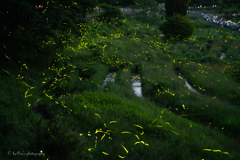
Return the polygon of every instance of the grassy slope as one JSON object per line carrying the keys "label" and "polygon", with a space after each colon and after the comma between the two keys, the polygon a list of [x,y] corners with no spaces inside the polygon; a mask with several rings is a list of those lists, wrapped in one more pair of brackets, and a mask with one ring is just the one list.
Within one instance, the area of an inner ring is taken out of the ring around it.
{"label": "grassy slope", "polygon": [[[35,152],[42,151],[47,155],[41,159],[80,159],[120,159],[119,155],[128,159],[231,159],[227,152],[236,159],[240,158],[238,138],[239,132],[239,108],[227,97],[222,94],[225,89],[215,85],[209,85],[192,77],[198,70],[196,63],[200,63],[204,66],[211,66],[218,70],[223,68],[233,61],[229,56],[224,63],[216,60],[206,64],[201,59],[202,55],[214,54],[211,59],[217,58],[221,49],[227,51],[237,44],[239,35],[206,23],[194,15],[189,15],[199,29],[189,40],[182,42],[173,41],[167,42],[160,38],[157,26],[144,24],[130,19],[126,21],[126,25],[118,29],[110,25],[94,21],[90,22],[90,27],[83,38],[71,38],[75,42],[65,50],[56,62],[46,72],[38,73],[26,69],[22,69],[23,78],[13,71],[8,73],[1,73],[1,84],[3,88],[1,92],[1,125],[3,141],[1,157],[12,158],[6,154],[8,150],[16,151],[20,150]],[[44,104],[50,104],[47,109],[54,116],[52,126],[47,127],[49,120],[45,119],[39,124],[39,114],[32,111],[28,104],[32,104],[38,100]],[[218,98],[213,99],[209,94],[196,95],[188,90],[179,76],[179,72],[188,76],[190,83],[198,85],[207,90],[208,85],[210,95],[221,95],[225,102]],[[131,78],[134,73],[140,73],[142,82],[144,99],[135,96],[131,88]],[[107,72],[115,72],[117,76],[114,84],[108,84],[106,88],[101,89],[101,83]],[[56,68],[62,76],[51,85],[45,88],[45,92],[37,89],[57,75]],[[205,70],[212,74],[208,78],[212,83],[216,84],[216,76],[223,78],[219,71],[211,71]],[[232,82],[232,90],[238,92],[237,87],[238,83],[234,82],[227,73],[228,80]],[[67,96],[67,98],[59,99],[53,104],[50,96]],[[89,81],[79,82],[82,77],[87,77]],[[172,112],[165,109],[169,107],[173,108]],[[191,74],[187,74],[186,70],[190,70]],[[34,88],[28,87],[23,81]],[[22,159],[21,155],[16,158]],[[220,34],[215,33],[215,29]]]}

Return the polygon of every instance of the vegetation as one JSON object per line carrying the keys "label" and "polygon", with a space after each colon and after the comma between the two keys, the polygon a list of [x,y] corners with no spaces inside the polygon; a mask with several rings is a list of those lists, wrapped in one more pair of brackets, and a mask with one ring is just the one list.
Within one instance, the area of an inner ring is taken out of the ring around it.
{"label": "vegetation", "polygon": [[189,4],[191,6],[201,6],[199,5],[206,6],[210,6],[214,5],[221,6],[224,4],[226,4],[230,6],[231,5],[235,4],[235,5],[239,3],[239,1],[237,0],[222,0],[220,1],[216,0],[212,1],[200,0],[191,0]]}
{"label": "vegetation", "polygon": [[189,5],[189,0],[167,0],[165,3],[166,11],[166,15],[167,19],[169,17],[171,17],[178,14],[185,16]]}
{"label": "vegetation", "polygon": [[184,16],[180,15],[175,15],[175,16],[168,18],[168,20],[160,26],[160,28],[166,37],[167,38],[176,38],[180,40],[183,40],[190,37],[194,31],[194,27],[191,23],[189,19]]}
{"label": "vegetation", "polygon": [[182,40],[190,37],[192,34],[194,30],[194,26],[191,23],[189,19],[185,17],[189,5],[189,1],[187,0],[169,0],[165,2],[166,13],[166,17],[167,21],[161,25],[160,24],[160,28],[163,32],[167,39],[172,38],[176,38],[180,40]]}
{"label": "vegetation", "polygon": [[[160,37],[164,30],[159,30],[159,22],[154,22],[153,17],[147,16],[144,24],[140,18],[127,18],[122,21],[125,25],[118,26],[112,23],[106,23],[93,19],[81,24],[81,33],[77,34],[69,30],[51,30],[63,45],[61,49],[50,42],[41,42],[41,48],[46,49],[46,55],[39,54],[40,60],[39,65],[35,65],[37,61],[27,60],[18,62],[7,53],[12,50],[9,43],[4,52],[4,65],[1,63],[0,78],[0,86],[2,86],[0,93],[0,139],[1,143],[0,156],[4,159],[33,159],[34,154],[26,156],[27,152],[38,154],[38,159],[133,159],[209,159],[213,160],[240,159],[239,136],[240,132],[239,119],[239,61],[239,46],[240,36],[238,32],[229,30],[206,22],[199,15],[189,14],[187,16],[196,29],[190,37],[180,41],[171,38],[167,40]],[[136,78],[136,74],[139,74],[141,80],[143,97],[137,97],[132,88],[132,78]],[[115,82],[108,82],[106,86],[101,85],[108,72],[115,74]],[[200,93],[197,94],[188,89],[186,81]],[[25,51],[33,52],[37,49],[26,46]],[[56,54],[49,60],[48,50]],[[226,53],[226,57],[220,60],[221,52]],[[37,40],[33,35],[31,41]],[[68,36],[69,42],[65,41]],[[48,39],[53,40],[50,35]]]}
{"label": "vegetation", "polygon": [[[9,57],[11,65],[18,65],[20,60],[23,65],[29,61],[33,61],[31,67],[38,66],[38,68],[50,65],[54,59],[57,50],[63,49],[70,40],[68,34],[70,32],[77,34],[79,37],[84,29],[81,25],[86,22],[81,18],[84,18],[88,10],[96,5],[96,0],[89,1],[89,0],[81,1],[68,1],[60,0],[56,2],[43,0],[40,4],[34,1],[24,0],[22,1],[1,1],[0,6],[1,15],[0,31],[1,37],[0,44],[0,52],[4,54],[0,54],[1,67],[5,65]],[[60,30],[61,35],[57,34]],[[49,45],[44,45],[46,43]]]}
{"label": "vegetation", "polygon": [[110,22],[116,21],[117,24],[120,24],[121,23],[121,19],[122,21],[125,17],[124,16],[119,9],[119,8],[111,6],[112,5],[102,4],[100,7],[104,9],[104,12],[101,12],[99,16],[98,17],[100,21],[101,19],[101,21],[109,23]]}

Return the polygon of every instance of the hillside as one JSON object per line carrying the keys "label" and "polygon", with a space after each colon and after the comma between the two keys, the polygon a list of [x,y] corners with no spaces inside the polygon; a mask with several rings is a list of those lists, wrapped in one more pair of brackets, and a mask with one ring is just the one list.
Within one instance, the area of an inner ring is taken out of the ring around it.
{"label": "hillside", "polygon": [[[57,57],[48,68],[30,68],[25,64],[18,72],[10,67],[0,71],[1,96],[0,103],[1,149],[0,156],[4,159],[33,159],[33,156],[26,156],[27,152],[39,153],[38,159],[69,159],[73,160],[84,159],[160,159],[189,160],[198,159],[213,160],[240,159],[240,141],[239,137],[240,131],[240,106],[239,52],[240,33],[220,27],[203,20],[200,15],[188,14],[188,18],[194,23],[196,30],[191,38],[185,41],[169,40],[162,38],[159,29],[160,20],[148,16],[147,23],[142,22],[142,18],[128,18],[124,20],[122,26],[100,22],[96,20],[89,20],[83,36],[79,37],[72,34],[67,46],[63,50],[58,50]],[[136,95],[132,85],[137,78],[138,90],[141,94]],[[198,93],[192,92],[187,85],[192,86]],[[227,56],[223,59],[220,58],[223,52]],[[46,46],[53,42],[44,42]],[[111,73],[109,80],[105,77]],[[61,37],[62,33],[56,33]]]}

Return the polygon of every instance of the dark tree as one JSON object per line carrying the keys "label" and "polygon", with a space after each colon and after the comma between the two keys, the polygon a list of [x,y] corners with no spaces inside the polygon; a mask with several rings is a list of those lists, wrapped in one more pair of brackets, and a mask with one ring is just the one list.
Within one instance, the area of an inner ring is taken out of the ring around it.
{"label": "dark tree", "polygon": [[135,1],[134,3],[135,0],[118,0],[117,5],[124,7],[129,6],[134,6],[135,5]]}
{"label": "dark tree", "polygon": [[167,19],[168,17],[172,17],[174,15],[179,14],[185,16],[186,14],[187,8],[188,10],[189,2],[191,0],[167,0],[165,1],[166,15]]}
{"label": "dark tree", "polygon": [[101,4],[105,3],[106,4],[114,6],[115,5],[120,2],[117,0],[98,0],[98,3]]}
{"label": "dark tree", "polygon": [[[11,61],[11,65],[15,61],[17,65],[20,60],[21,63],[32,62],[32,64],[40,63],[46,65],[44,62],[46,62],[54,56],[56,52],[54,49],[59,49],[64,47],[63,38],[55,34],[57,30],[64,34],[64,40],[67,41],[67,33],[71,31],[72,32],[79,33],[80,25],[76,24],[85,23],[83,19],[90,10],[96,6],[98,0],[53,0],[55,1],[43,0],[1,0],[0,5],[0,64],[1,62],[0,69],[4,63],[5,65],[6,60]],[[50,41],[50,38],[53,44],[42,47],[44,42]]]}
{"label": "dark tree", "polygon": [[177,14],[179,15],[174,15],[173,17],[169,17],[167,21],[160,25],[160,28],[163,33],[167,39],[171,38],[175,38],[181,40],[187,39],[188,38],[192,35],[194,31],[194,27],[192,23],[190,21],[186,16],[184,16]]}

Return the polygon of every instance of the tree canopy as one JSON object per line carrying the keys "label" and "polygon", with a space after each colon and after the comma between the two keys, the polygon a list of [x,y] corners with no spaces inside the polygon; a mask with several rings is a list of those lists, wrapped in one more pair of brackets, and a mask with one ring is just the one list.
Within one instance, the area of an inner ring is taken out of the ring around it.
{"label": "tree canopy", "polygon": [[[33,57],[37,57],[39,55],[46,55],[45,58],[47,57],[50,58],[54,51],[48,49],[47,47],[43,48],[43,43],[51,40],[53,46],[56,46],[56,49],[63,47],[66,44],[62,43],[63,39],[67,41],[67,32],[71,32],[80,33],[79,30],[81,25],[79,24],[85,23],[83,19],[86,15],[89,10],[90,12],[92,8],[96,6],[98,0],[72,0],[68,1],[62,0],[40,0],[20,0],[22,1],[14,0],[9,1],[3,0],[0,3],[0,52],[2,53],[0,56],[0,61],[5,61],[6,59],[10,59],[14,62],[25,61],[30,61]],[[56,36],[55,31],[58,30],[62,32],[64,37]]]}
{"label": "tree canopy", "polygon": [[173,14],[179,14],[185,16],[189,5],[189,0],[167,0],[165,3],[166,13],[166,17],[171,17],[175,15]]}

